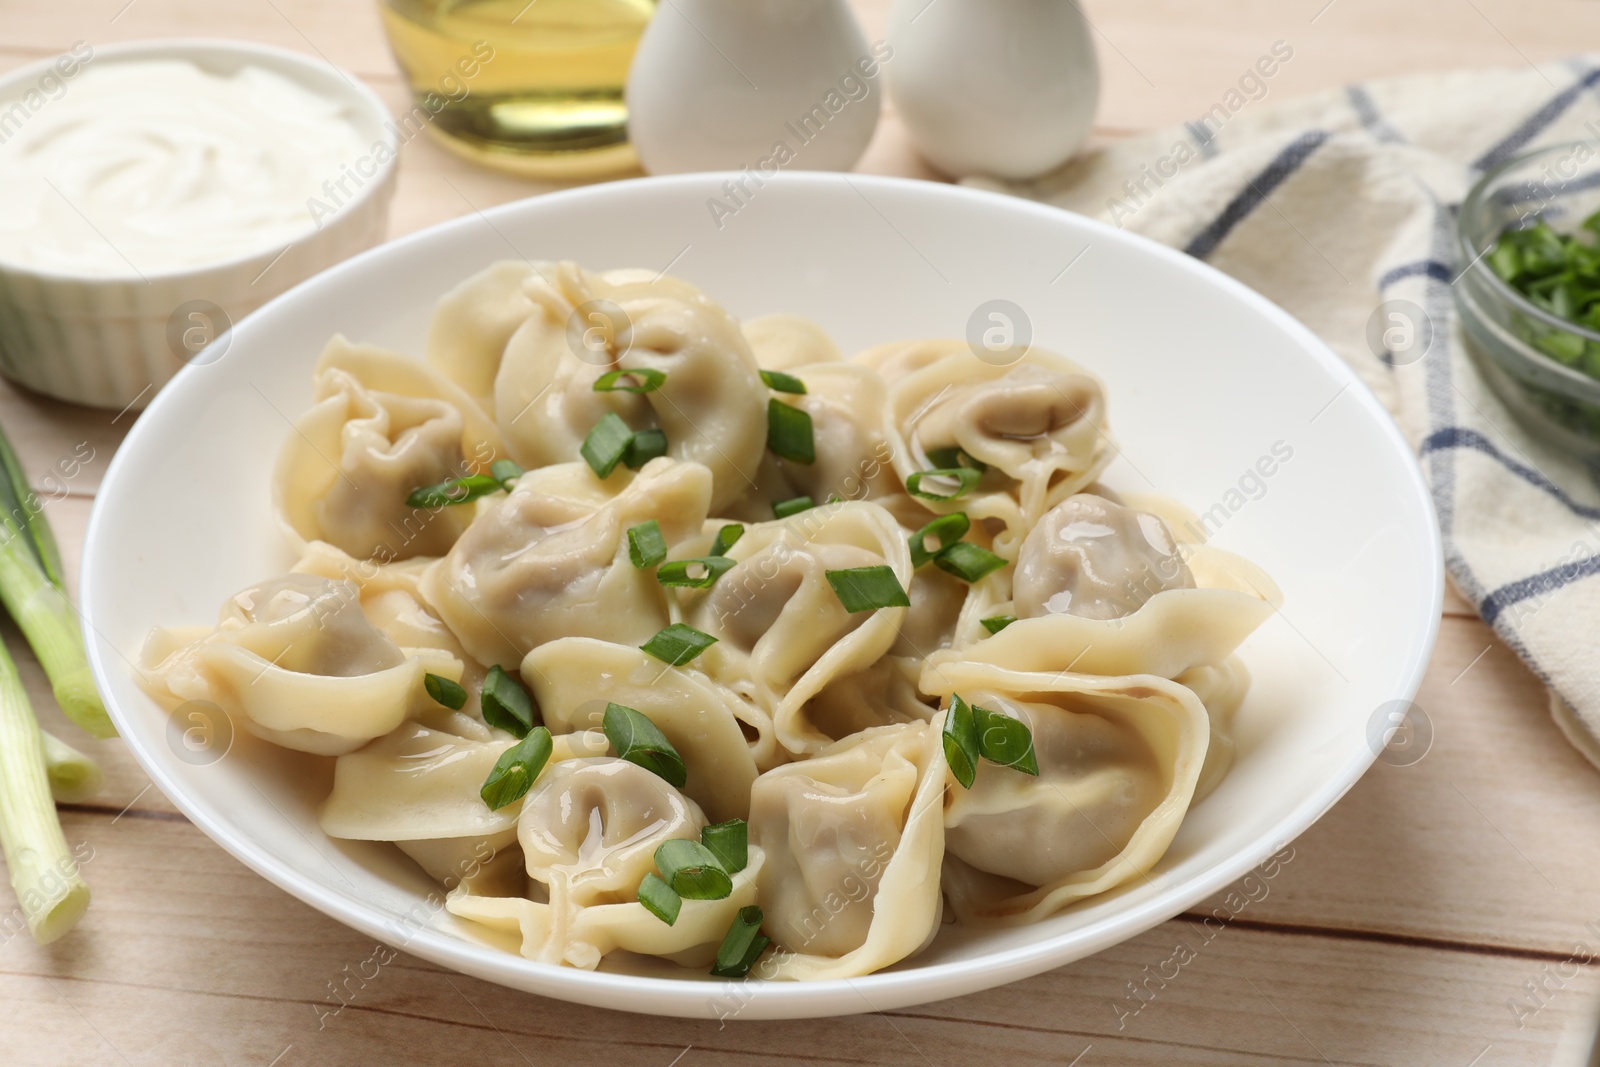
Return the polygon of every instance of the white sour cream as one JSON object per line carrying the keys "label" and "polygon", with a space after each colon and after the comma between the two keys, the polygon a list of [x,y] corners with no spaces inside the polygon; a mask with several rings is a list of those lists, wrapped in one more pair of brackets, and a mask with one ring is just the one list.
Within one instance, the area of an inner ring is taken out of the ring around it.
{"label": "white sour cream", "polygon": [[329,99],[280,74],[249,65],[228,76],[210,74],[183,60],[129,60],[88,66],[27,118],[0,145],[0,261],[57,271],[106,276],[146,275],[198,267],[286,246],[316,227],[307,199],[323,195],[323,185],[370,148],[344,102]]}

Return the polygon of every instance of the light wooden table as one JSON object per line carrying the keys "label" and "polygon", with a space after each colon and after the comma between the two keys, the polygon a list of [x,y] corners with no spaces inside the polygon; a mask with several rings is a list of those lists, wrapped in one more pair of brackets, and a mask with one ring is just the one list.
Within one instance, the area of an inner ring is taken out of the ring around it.
{"label": "light wooden table", "polygon": [[[1566,745],[1547,716],[1540,687],[1459,600],[1451,599],[1420,701],[1437,731],[1431,752],[1415,766],[1377,765],[1295,848],[1267,892],[1208,942],[1196,925],[1219,899],[1098,956],[1024,982],[950,1002],[834,1020],[720,1026],[585,1009],[509,991],[403,956],[381,969],[336,1017],[330,988],[358,970],[375,946],[244,869],[172,809],[116,741],[86,744],[109,771],[104,795],[63,813],[69,841],[89,844],[94,905],[77,933],[45,950],[18,936],[0,945],[0,1064],[299,1067],[303,1065],[597,1063],[658,1067],[754,1063],[922,1064],[1434,1064],[1452,1067],[1580,1062],[1593,1031],[1600,978],[1569,962],[1579,942],[1600,953],[1600,776]],[[1097,135],[1107,139],[1187,119],[1219,96],[1277,38],[1292,42],[1296,56],[1271,83],[1275,98],[1408,69],[1523,64],[1600,42],[1600,3],[1570,0],[1083,0],[1098,31],[1106,84]],[[0,0],[0,70],[85,42],[188,35],[241,37],[321,54],[361,76],[398,109],[404,98],[370,3],[353,0]],[[0,385],[0,419],[36,473],[87,441],[96,457],[49,511],[73,566],[98,479],[130,421],[19,395]],[[542,188],[469,168],[421,137],[406,147],[392,230],[396,235]],[[861,169],[927,177],[890,112]],[[1197,954],[1137,1015],[1120,1019],[1128,986],[1165,962],[1181,940]],[[65,730],[34,663],[21,664],[47,725]],[[886,0],[858,0],[870,37],[881,36]]]}

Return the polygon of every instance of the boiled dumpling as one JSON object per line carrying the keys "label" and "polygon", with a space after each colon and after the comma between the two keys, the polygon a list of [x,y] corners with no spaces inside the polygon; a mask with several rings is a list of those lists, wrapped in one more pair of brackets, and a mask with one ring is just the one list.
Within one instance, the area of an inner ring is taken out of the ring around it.
{"label": "boiled dumpling", "polygon": [[669,667],[637,648],[588,638],[565,638],[536,647],[522,662],[522,677],[535,696],[546,724],[556,735],[601,727],[608,702],[632,708],[651,720],[683,758],[688,777],[684,791],[716,822],[748,816],[749,789],[756,776],[758,754],[767,767],[781,761],[769,714],[689,666]]}
{"label": "boiled dumpling", "polygon": [[766,930],[783,950],[764,972],[785,979],[853,978],[886,967],[922,950],[939,929],[945,766],[939,740],[940,720],[880,726],[834,744],[812,758],[771,770],[758,778],[752,792],[750,838],[768,857],[759,882]]}
{"label": "boiled dumpling", "polygon": [[518,935],[521,953],[532,959],[593,969],[606,953],[618,949],[701,964],[709,962],[738,909],[756,902],[756,880],[763,865],[762,851],[751,847],[748,867],[733,876],[733,894],[719,901],[685,900],[677,921],[669,926],[637,902],[638,888],[646,875],[657,872],[653,854],[662,843],[674,839],[697,840],[707,822],[698,805],[648,770],[613,757],[587,757],[550,764],[523,800],[518,822],[518,837],[538,899],[485,897],[459,890],[446,901],[451,913]]}
{"label": "boiled dumpling", "polygon": [[485,470],[504,449],[500,436],[469,397],[413,360],[367,346],[353,346],[337,335],[324,351],[314,376],[315,402],[287,438],[274,475],[274,497],[285,530],[296,543],[326,541],[354,557],[387,561],[444,554],[472,519],[470,508],[417,509],[405,503],[411,490]]}
{"label": "boiled dumpling", "polygon": [[808,510],[784,520],[751,526],[727,554],[737,562],[708,592],[685,594],[683,612],[686,623],[719,639],[695,662],[707,673],[742,696],[770,710],[779,743],[792,754],[812,754],[831,740],[804,719],[805,703],[831,681],[868,668],[893,646],[906,608],[890,607],[853,613],[844,609],[825,572],[888,565],[903,589],[910,579],[909,550],[898,525],[885,510],[867,502],[847,502]]}
{"label": "boiled dumpling", "polygon": [[742,330],[758,365],[765,370],[785,371],[814,364],[837,362],[843,359],[840,350],[820,325],[802,316],[780,313],[753,318],[743,323]]}
{"label": "boiled dumpling", "polygon": [[698,464],[658,458],[636,473],[598,482],[583,464],[567,464],[530,472],[517,482],[513,492],[484,511],[446,556],[427,570],[420,587],[424,596],[476,660],[514,670],[528,651],[563,636],[591,636],[638,646],[667,624],[666,595],[651,573],[631,565],[626,529],[656,518],[669,544],[700,533],[712,490],[710,472]]}
{"label": "boiled dumpling", "polygon": [[1148,872],[1166,851],[1193,798],[1208,748],[1209,725],[1205,708],[1190,689],[1153,676],[1104,678],[1060,672],[1028,674],[977,664],[951,664],[938,681],[971,704],[1023,721],[1031,729],[1038,776],[981,760],[971,789],[952,786],[944,812],[950,900],[961,922],[1012,923],[1036,921],[1081,898],[1106,891]]}
{"label": "boiled dumpling", "polygon": [[396,728],[411,714],[431,704],[422,685],[424,672],[456,680],[462,676],[463,663],[446,652],[432,649],[403,649],[370,622],[361,609],[359,589],[352,583],[306,574],[288,574],[242,591],[225,603],[215,629],[184,634],[157,630],[145,647],[141,684],[171,710],[188,701],[210,701],[251,732],[285,747],[326,755],[345,753]]}

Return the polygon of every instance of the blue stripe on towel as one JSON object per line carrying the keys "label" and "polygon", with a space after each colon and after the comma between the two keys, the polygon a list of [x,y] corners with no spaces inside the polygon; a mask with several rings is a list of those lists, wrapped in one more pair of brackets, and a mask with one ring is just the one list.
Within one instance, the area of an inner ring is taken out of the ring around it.
{"label": "blue stripe on towel", "polygon": [[1600,68],[1589,73],[1576,83],[1558,94],[1473,164],[1476,169],[1486,170],[1508,160],[1517,154],[1572,106],[1586,90],[1600,83]]}
{"label": "blue stripe on towel", "polygon": [[1294,173],[1330,135],[1325,131],[1312,129],[1292,142],[1228,204],[1219,217],[1194,238],[1183,251],[1199,259],[1206,259],[1239,223],[1253,211],[1275,189]]}
{"label": "blue stripe on towel", "polygon": [[1378,281],[1378,289],[1383,290],[1406,278],[1423,275],[1447,284],[1452,284],[1454,280],[1453,272],[1448,265],[1437,260],[1429,259],[1401,265],[1386,272]]}
{"label": "blue stripe on towel", "polygon": [[1524,481],[1549,494],[1574,513],[1586,519],[1600,519],[1600,508],[1582,504],[1540,472],[1519,462],[1503,453],[1484,435],[1467,427],[1453,426],[1437,430],[1424,440],[1419,450],[1420,456],[1447,449],[1469,448],[1487,455]]}
{"label": "blue stripe on towel", "polygon": [[1375,102],[1363,85],[1351,85],[1346,88],[1347,99],[1367,132],[1380,142],[1384,143],[1405,144],[1405,138],[1388,122],[1379,113]]}
{"label": "blue stripe on towel", "polygon": [[1505,609],[1528,599],[1549,594],[1600,572],[1600,556],[1589,556],[1504,585],[1490,593],[1478,608],[1485,621],[1492,625]]}

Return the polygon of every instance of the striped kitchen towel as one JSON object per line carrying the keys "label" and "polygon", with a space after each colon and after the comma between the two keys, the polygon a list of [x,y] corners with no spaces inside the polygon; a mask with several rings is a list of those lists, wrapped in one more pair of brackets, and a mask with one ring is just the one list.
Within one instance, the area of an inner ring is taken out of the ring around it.
{"label": "striped kitchen towel", "polygon": [[[1575,746],[1600,767],[1600,654],[1591,625],[1600,615],[1600,473],[1529,436],[1487,386],[1464,350],[1451,287],[1460,270],[1454,246],[1454,214],[1473,183],[1488,169],[1526,151],[1563,142],[1600,139],[1600,60],[1582,58],[1533,68],[1422,75],[1375,82],[1281,103],[1265,100],[1267,81],[1255,77],[1244,92],[1231,90],[1199,121],[1085,154],[1054,174],[1026,183],[973,182],[1102,218],[1197,256],[1263,293],[1315,330],[1386,404],[1421,457],[1442,527],[1447,569],[1458,589],[1549,688],[1554,718]],[[1369,342],[1369,323],[1380,303],[1404,299],[1424,309],[1434,328],[1431,346],[1418,362],[1396,360]]]}

